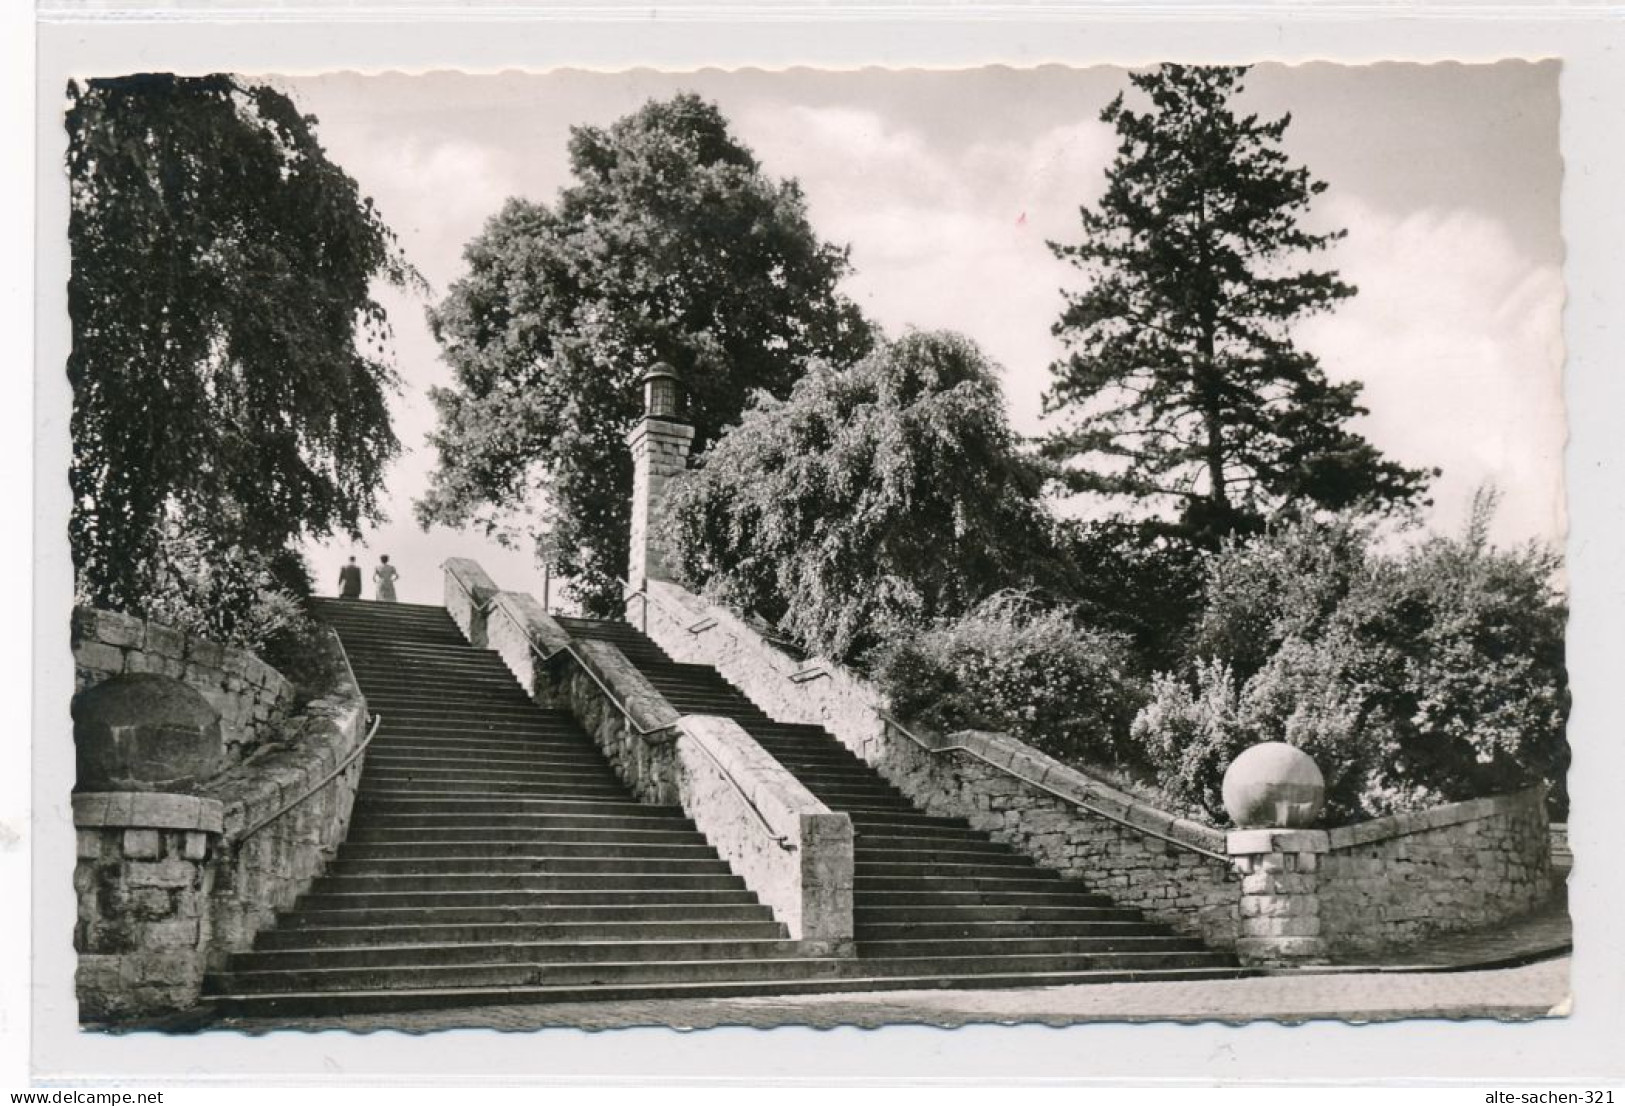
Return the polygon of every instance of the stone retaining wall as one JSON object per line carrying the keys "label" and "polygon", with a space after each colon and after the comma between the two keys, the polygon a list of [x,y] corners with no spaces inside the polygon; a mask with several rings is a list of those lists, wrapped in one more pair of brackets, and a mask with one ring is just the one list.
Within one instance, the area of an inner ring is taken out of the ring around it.
{"label": "stone retaining wall", "polygon": [[711,665],[768,713],[781,721],[823,726],[912,800],[934,814],[962,818],[1039,862],[1218,948],[1233,948],[1237,937],[1239,878],[1225,854],[1224,833],[1165,813],[1061,763],[1004,734],[969,732],[946,738],[922,734],[913,739],[885,716],[885,697],[839,666],[797,659],[772,645],[742,619],[668,581],[648,580],[650,601],[630,597],[626,615],[678,661]]}
{"label": "stone retaining wall", "polygon": [[274,741],[267,737],[241,762],[193,795],[140,792],[78,794],[72,799],[79,847],[74,879],[78,900],[76,986],[82,1020],[95,1021],[164,1013],[197,1005],[205,972],[222,967],[230,953],[242,950],[320,874],[345,836],[362,764],[360,757],[321,790],[245,841],[244,834],[328,777],[365,737],[366,704],[339,657],[337,640],[330,633],[323,639],[338,676],[333,690],[283,721]]}
{"label": "stone retaining wall", "polygon": [[110,678],[124,673],[155,673],[180,679],[201,693],[220,714],[227,763],[239,761],[261,743],[275,735],[293,700],[292,686],[281,674],[248,651],[225,646],[184,631],[122,613],[77,608],[73,611],[71,640],[75,663],[75,694]]}
{"label": "stone retaining wall", "polygon": [[1328,831],[1328,850],[1320,862],[1319,894],[1322,931],[1333,956],[1410,943],[1433,934],[1480,927],[1530,912],[1551,894],[1550,840],[1543,785],[1513,794],[1461,802],[1422,811],[1399,814]]}

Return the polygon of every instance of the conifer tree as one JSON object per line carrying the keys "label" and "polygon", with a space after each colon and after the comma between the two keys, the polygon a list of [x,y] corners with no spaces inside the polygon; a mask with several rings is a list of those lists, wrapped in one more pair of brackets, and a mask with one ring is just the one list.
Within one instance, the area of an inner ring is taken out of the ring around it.
{"label": "conifer tree", "polygon": [[1269,121],[1235,111],[1246,68],[1169,65],[1130,78],[1150,102],[1149,110],[1133,110],[1120,93],[1101,114],[1120,136],[1105,193],[1095,208],[1082,210],[1083,241],[1050,247],[1089,276],[1085,290],[1072,295],[1054,331],[1069,347],[1045,399],[1046,411],[1072,417],[1046,444],[1074,490],[1120,495],[1177,510],[1172,532],[1204,546],[1279,514],[1328,509],[1391,510],[1416,502],[1428,475],[1391,462],[1345,424],[1361,413],[1358,382],[1330,383],[1314,355],[1296,346],[1289,332],[1292,322],[1332,308],[1357,291],[1334,272],[1305,267],[1305,257],[1325,250],[1347,231],[1313,232],[1304,225],[1312,200],[1327,188],[1281,149],[1290,115]]}

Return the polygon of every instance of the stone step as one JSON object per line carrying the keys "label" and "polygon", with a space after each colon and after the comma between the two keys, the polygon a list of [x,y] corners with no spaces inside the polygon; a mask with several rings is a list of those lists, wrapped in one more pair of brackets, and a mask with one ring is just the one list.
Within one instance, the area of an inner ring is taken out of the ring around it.
{"label": "stone step", "polygon": [[1065,972],[1026,972],[954,976],[932,975],[913,977],[903,975],[742,981],[503,987],[447,987],[336,992],[327,991],[279,992],[261,994],[219,993],[209,1001],[220,1017],[264,1018],[345,1013],[382,1013],[475,1006],[583,1001],[620,1001],[861,992],[887,990],[1027,988],[1158,980],[1172,982],[1232,979],[1252,974],[1239,968],[1223,967],[1158,970],[1113,970]]}
{"label": "stone step", "polygon": [[[483,725],[507,723],[533,726],[538,720],[537,708],[526,700],[509,703],[485,703],[476,710],[426,699],[418,702],[392,701],[388,713],[391,718],[405,722],[455,721]],[[382,712],[385,708],[375,704],[375,709]]]}
{"label": "stone step", "polygon": [[695,982],[906,977],[919,978],[935,975],[1022,975],[1103,971],[1132,971],[1226,967],[1222,958],[1210,953],[1105,953],[1072,956],[1018,955],[868,960],[793,956],[675,961],[518,962],[256,971],[230,971],[212,979],[212,994],[465,987],[584,986]]}
{"label": "stone step", "polygon": [[496,722],[473,718],[434,721],[408,718],[397,714],[385,715],[385,723],[380,732],[397,738],[420,741],[425,740],[455,744],[459,751],[480,747],[498,749],[504,745],[537,748],[551,747],[563,750],[597,748],[583,736],[559,725],[556,721],[539,716],[529,721],[506,721]]}
{"label": "stone step", "polygon": [[653,961],[712,961],[724,959],[776,959],[797,957],[799,943],[778,938],[761,939],[673,938],[654,940],[629,939],[614,941],[577,937],[570,940],[443,942],[261,950],[233,955],[228,974],[358,970],[377,968],[437,971],[462,965],[484,967],[508,965],[644,964]]}
{"label": "stone step", "polygon": [[560,756],[590,754],[602,759],[602,754],[596,746],[576,735],[560,732],[547,732],[538,727],[529,732],[513,730],[474,730],[469,728],[413,727],[386,718],[373,749],[420,750],[471,758],[487,755],[547,754]]}
{"label": "stone step", "polygon": [[[1041,921],[1029,919],[976,921],[924,920],[890,923],[864,923],[855,927],[858,942],[888,943],[893,941],[959,939],[994,940],[1054,937],[1079,937],[1111,939],[1152,937],[1167,938],[1167,928],[1144,920],[1108,919],[1065,921]],[[1098,911],[1100,913],[1129,913],[1120,911]]]}
{"label": "stone step", "polygon": [[480,695],[490,693],[500,693],[506,695],[525,694],[504,666],[489,671],[471,672],[454,676],[446,675],[437,667],[424,674],[405,672],[394,666],[363,667],[356,670],[357,677],[379,693],[412,692],[431,692],[464,695]]}
{"label": "stone step", "polygon": [[631,893],[735,891],[744,888],[743,880],[727,871],[690,874],[679,870],[622,874],[608,871],[526,873],[483,870],[472,872],[429,874],[352,874],[346,872],[318,877],[311,886],[312,896],[419,893],[454,894],[469,892],[627,892]]}
{"label": "stone step", "polygon": [[560,795],[564,797],[598,795],[625,798],[624,788],[608,769],[587,767],[574,770],[502,769],[450,769],[431,771],[420,769],[368,765],[364,772],[365,785],[394,790],[420,788],[464,790],[474,788],[486,789],[491,794],[535,793]]}
{"label": "stone step", "polygon": [[934,816],[918,812],[877,811],[871,812],[864,811],[853,814],[854,825],[863,831],[872,828],[887,830],[906,829],[910,832],[930,831],[942,831],[943,835],[954,833],[980,838],[981,834],[971,828],[964,819]]}
{"label": "stone step", "polygon": [[266,931],[256,941],[256,949],[279,950],[434,944],[508,944],[532,942],[584,941],[609,942],[651,940],[719,940],[742,941],[786,939],[783,925],[772,921],[742,921],[702,917],[687,921],[623,921],[446,923],[312,927]]}
{"label": "stone step", "polygon": [[939,895],[905,895],[883,898],[878,894],[870,894],[855,905],[855,921],[860,926],[895,924],[934,923],[968,924],[992,921],[1140,921],[1142,916],[1136,911],[1115,905],[1108,899],[1099,895],[1041,896],[1032,895],[997,897],[991,902],[974,895],[964,895],[949,899]]}
{"label": "stone step", "polygon": [[1019,869],[990,868],[972,869],[964,873],[940,874],[918,869],[872,874],[870,870],[860,870],[854,876],[854,888],[859,895],[868,892],[919,892],[940,891],[958,893],[984,892],[989,893],[1017,893],[1059,891],[1065,893],[1082,892],[1081,883],[1063,880],[1055,871],[1041,868]]}
{"label": "stone step", "polygon": [[403,637],[386,628],[344,628],[338,632],[348,655],[367,660],[445,661],[454,662],[463,658],[486,658],[500,660],[494,653],[471,646],[454,630],[446,632],[419,632]]}
{"label": "stone step", "polygon": [[423,891],[398,889],[393,891],[361,890],[346,886],[335,891],[310,891],[296,903],[296,912],[343,910],[423,910],[498,907],[559,910],[564,908],[587,906],[759,906],[756,897],[747,890],[659,889],[450,890]]}
{"label": "stone step", "polygon": [[351,666],[359,678],[398,683],[413,678],[420,678],[435,685],[456,686],[481,686],[506,679],[511,686],[516,686],[511,672],[498,655],[483,651],[471,650],[459,655],[442,657],[391,655],[350,651],[349,656]]}
{"label": "stone step", "polygon": [[855,869],[858,874],[881,877],[895,873],[918,872],[935,875],[950,875],[982,872],[997,873],[1015,871],[1026,872],[1041,871],[1030,857],[1012,853],[993,853],[910,850],[877,851],[867,849],[855,851]]}
{"label": "stone step", "polygon": [[475,822],[437,822],[425,826],[408,822],[398,825],[355,823],[345,843],[412,848],[419,845],[472,842],[503,842],[526,846],[543,841],[556,844],[579,843],[584,847],[596,844],[630,846],[645,844],[661,847],[692,843],[708,848],[703,836],[687,822],[674,820],[670,825],[640,823],[651,828],[625,829],[622,822],[611,819],[582,819],[583,826],[531,825],[527,822],[490,825]]}
{"label": "stone step", "polygon": [[541,856],[560,859],[581,858],[593,861],[636,859],[650,863],[695,860],[717,862],[715,851],[701,838],[694,843],[676,844],[645,842],[582,841],[474,839],[463,841],[429,840],[376,843],[346,841],[339,853],[340,861],[357,860],[492,860]]}
{"label": "stone step", "polygon": [[462,757],[424,751],[420,754],[404,752],[392,745],[380,749],[376,742],[366,755],[366,766],[391,772],[424,775],[441,773],[464,772],[497,778],[523,778],[533,776],[615,776],[596,750],[584,750],[578,755],[568,756],[561,752],[520,754],[510,753],[496,756]]}
{"label": "stone step", "polygon": [[485,692],[453,692],[445,689],[385,690],[363,681],[363,688],[369,704],[374,710],[388,712],[414,712],[425,708],[437,711],[453,711],[473,715],[489,713],[506,715],[515,709],[530,714],[536,710],[535,704],[516,688]]}
{"label": "stone step", "polygon": [[397,614],[403,616],[438,614],[444,617],[449,617],[444,606],[437,604],[423,604],[403,602],[383,603],[373,600],[324,596],[311,597],[310,603],[326,618],[334,613],[353,612],[378,612],[380,617]]}
{"label": "stone step", "polygon": [[925,907],[941,911],[967,906],[993,905],[1017,907],[1066,906],[1075,904],[1104,905],[1108,900],[1068,889],[1064,884],[1052,883],[1046,889],[1028,888],[1017,889],[995,884],[987,886],[933,887],[926,889],[897,890],[890,888],[864,888],[856,890],[857,907],[865,911],[885,907]]}
{"label": "stone step", "polygon": [[949,853],[963,853],[1013,855],[1010,847],[977,834],[951,839],[929,833],[903,830],[891,833],[876,830],[854,835],[855,852],[874,854],[896,850],[925,852],[934,855]]}
{"label": "stone step", "polygon": [[856,952],[860,958],[882,960],[943,959],[965,957],[997,959],[1012,956],[1094,956],[1100,954],[1172,955],[1177,958],[1193,953],[1212,958],[1215,963],[1225,962],[1226,957],[1206,950],[1199,940],[1158,934],[1095,936],[1045,936],[1026,934],[997,937],[974,933],[968,936],[877,940],[869,938],[859,939]]}
{"label": "stone step", "polygon": [[602,798],[608,800],[624,799],[625,793],[618,781],[577,777],[550,777],[537,779],[445,778],[427,774],[392,774],[369,771],[363,777],[374,798],[380,800],[387,796],[406,796],[418,798],[434,798],[477,793],[487,797],[508,798],[513,797],[579,799]]}
{"label": "stone step", "polygon": [[546,904],[502,903],[486,904],[463,902],[460,898],[450,905],[431,900],[415,906],[399,896],[380,904],[345,896],[323,901],[290,913],[273,932],[294,932],[309,929],[344,929],[386,926],[524,926],[528,925],[598,927],[645,923],[676,924],[766,923],[775,925],[770,909],[754,901],[685,901],[656,902],[576,900]]}
{"label": "stone step", "polygon": [[406,793],[362,790],[358,796],[357,806],[369,813],[477,815],[506,814],[596,814],[630,819],[671,817],[671,808],[647,806],[630,799],[619,801],[596,799],[575,800],[552,797],[498,797],[482,792],[450,793],[431,798]]}
{"label": "stone step", "polygon": [[616,814],[522,813],[482,811],[478,809],[450,812],[425,812],[372,811],[362,806],[352,820],[351,836],[360,839],[376,832],[399,834],[420,832],[435,836],[451,832],[474,832],[484,834],[495,830],[512,831],[575,832],[593,834],[629,832],[664,833],[694,831],[692,823],[678,814],[653,814],[647,817],[627,818]]}
{"label": "stone step", "polygon": [[335,878],[378,875],[444,875],[467,876],[521,874],[544,875],[562,874],[579,875],[601,874],[622,877],[640,875],[678,876],[731,875],[727,864],[715,855],[651,857],[646,856],[562,855],[534,852],[499,855],[474,853],[434,856],[353,856],[347,853],[330,865],[329,876]]}

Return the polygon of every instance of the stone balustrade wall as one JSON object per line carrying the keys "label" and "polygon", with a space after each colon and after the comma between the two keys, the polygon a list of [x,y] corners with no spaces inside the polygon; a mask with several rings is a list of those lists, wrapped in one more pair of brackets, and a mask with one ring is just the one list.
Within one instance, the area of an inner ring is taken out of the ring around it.
{"label": "stone balustrade wall", "polygon": [[245,834],[331,775],[365,738],[366,704],[342,662],[336,637],[323,638],[336,681],[330,692],[283,720],[274,737],[268,733],[244,759],[191,795],[149,792],[79,793],[72,799],[79,852],[74,877],[78,899],[76,984],[82,1021],[103,1021],[183,1010],[198,1004],[204,973],[222,967],[231,953],[249,948],[256,933],[296,899],[323,870],[345,836],[363,761],[359,757],[316,793],[252,836]]}
{"label": "stone balustrade wall", "polygon": [[238,761],[276,734],[293,701],[293,687],[281,674],[248,651],[218,644],[191,633],[122,613],[77,608],[73,611],[71,640],[75,663],[75,694],[113,677],[128,673],[155,673],[179,679],[198,691],[220,713],[227,763]]}
{"label": "stone balustrade wall", "polygon": [[851,955],[854,949],[854,833],[849,815],[831,811],[731,719],[690,714],[679,720],[679,736],[675,744],[679,800],[685,810],[735,873],[743,878],[807,952],[822,955]]}
{"label": "stone balustrade wall", "polygon": [[486,647],[487,625],[490,605],[499,590],[493,581],[475,561],[463,558],[449,558],[443,565],[443,603],[447,611],[473,646],[480,648]]}
{"label": "stone balustrade wall", "polygon": [[1552,891],[1551,849],[1543,786],[1511,794],[1455,803],[1426,810],[1399,814],[1328,831],[1328,851],[1321,859],[1319,885],[1322,931],[1333,957],[1410,943],[1434,934],[1480,927],[1533,911]]}

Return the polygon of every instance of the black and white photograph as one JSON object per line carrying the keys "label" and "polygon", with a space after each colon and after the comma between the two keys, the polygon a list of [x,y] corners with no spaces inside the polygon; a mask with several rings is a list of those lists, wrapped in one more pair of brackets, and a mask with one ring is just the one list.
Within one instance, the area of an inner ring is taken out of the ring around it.
{"label": "black and white photograph", "polygon": [[1558,62],[1041,67],[944,70],[86,74],[66,88],[69,249],[76,1002],[88,1032],[503,1028],[1562,1018],[1569,992],[1565,495]]}
{"label": "black and white photograph", "polygon": [[1193,0],[733,4],[732,0],[36,0],[26,42],[0,31],[25,139],[10,216],[25,233],[0,260],[16,364],[0,423],[14,589],[11,763],[0,766],[0,925],[0,1069],[25,1101],[142,1106],[257,1098],[568,1101],[601,1088],[703,1101],[884,1087],[905,1097],[1296,1098],[1304,1093],[1606,1106],[1625,1089],[1617,806],[1625,619],[1618,257],[1625,252],[1617,6]]}

